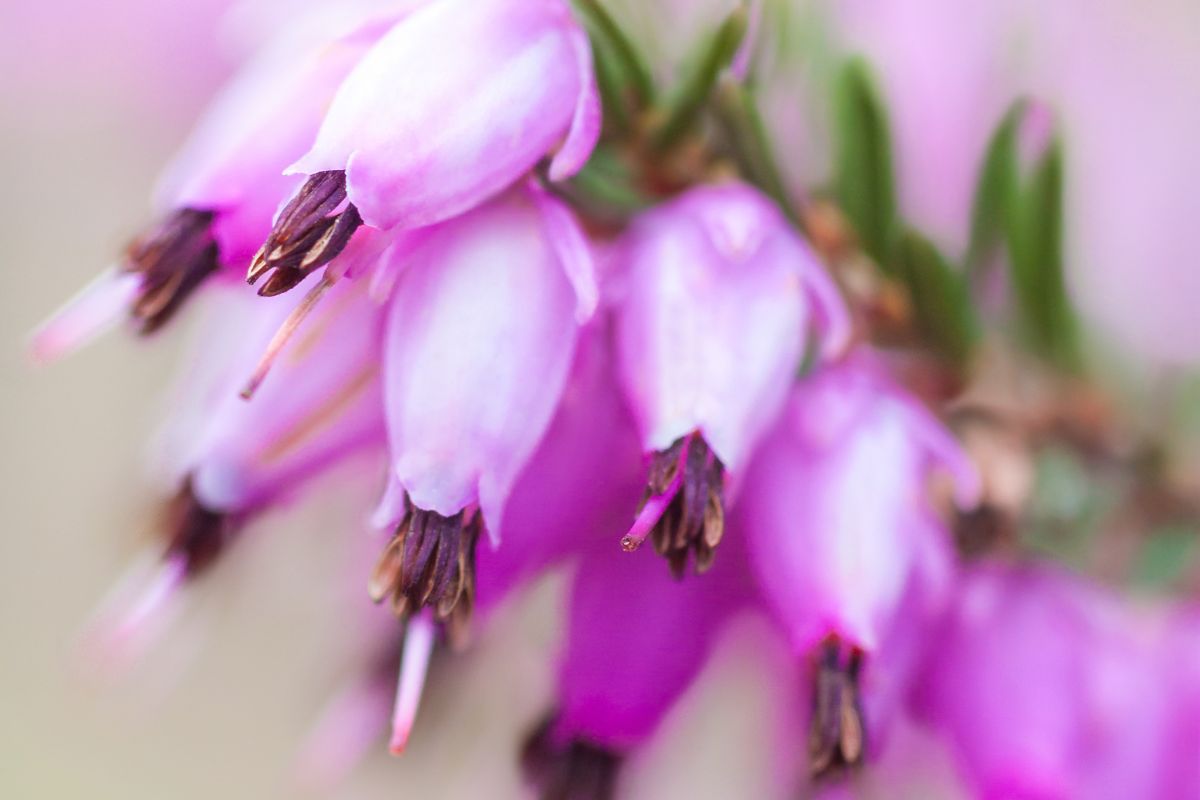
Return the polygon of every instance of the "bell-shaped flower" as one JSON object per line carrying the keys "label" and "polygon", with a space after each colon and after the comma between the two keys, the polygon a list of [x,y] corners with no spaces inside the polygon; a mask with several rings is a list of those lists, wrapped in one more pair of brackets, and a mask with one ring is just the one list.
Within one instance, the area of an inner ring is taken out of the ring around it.
{"label": "bell-shaped flower", "polygon": [[404,260],[391,300],[385,340],[385,394],[392,461],[389,488],[377,516],[378,523],[395,531],[372,580],[372,593],[379,601],[390,595],[396,613],[402,617],[430,603],[445,622],[464,598],[460,613],[468,613],[474,584],[475,542],[483,529],[498,544],[508,496],[551,422],[568,377],[580,325],[592,312],[597,294],[588,249],[567,210],[533,185],[518,188],[467,214],[421,232],[417,244],[396,255]]}
{"label": "bell-shaped flower", "polygon": [[329,108],[312,149],[288,171],[309,176],[307,182],[281,216],[249,273],[252,281],[274,268],[270,291],[282,291],[331,258],[360,223],[383,229],[424,227],[459,215],[507,189],[550,153],[549,177],[555,181],[572,175],[586,162],[599,135],[600,109],[588,40],[564,0],[440,0],[421,4],[387,33],[344,81]]}
{"label": "bell-shaped flower", "polygon": [[276,210],[298,185],[298,178],[283,175],[283,170],[310,147],[335,90],[368,48],[383,34],[401,12],[377,4],[370,10],[362,3],[348,3],[295,18],[251,61],[216,99],[160,182],[157,200],[160,219],[131,243],[115,268],[103,274],[35,333],[31,347],[36,358],[49,360],[81,345],[128,313],[142,334],[152,332],[168,321],[194,291],[211,276],[227,271],[232,278],[240,274],[270,231]]}
{"label": "bell-shaped flower", "polygon": [[210,567],[248,518],[295,495],[304,482],[342,458],[381,441],[385,433],[378,366],[383,309],[370,299],[364,285],[346,281],[331,290],[328,302],[313,312],[311,336],[294,342],[251,402],[238,395],[260,351],[275,334],[281,320],[292,313],[299,297],[264,301],[239,284],[212,294],[211,318],[196,353],[187,360],[187,370],[173,405],[173,415],[159,438],[157,473],[169,475],[181,487],[165,518],[166,549],[156,573],[140,586],[121,586],[102,624],[110,628],[112,643],[118,646],[152,622],[180,585]]}
{"label": "bell-shaped flower", "polygon": [[[650,739],[670,711],[700,673],[725,625],[753,597],[743,554],[731,551],[704,581],[677,582],[646,554],[628,555],[603,542],[581,559],[572,587],[567,638],[559,667],[556,711],[528,739],[522,759],[527,776],[543,797],[611,797],[620,763]],[[608,792],[584,791],[607,786]]]}
{"label": "bell-shaped flower", "polygon": [[[928,500],[929,479],[935,468],[946,468],[954,479],[959,504],[972,505],[978,492],[978,476],[948,431],[913,399],[901,391],[866,354],[857,354],[796,384],[776,427],[764,440],[748,470],[736,511],[746,533],[752,561],[768,602],[795,652],[802,657],[817,653],[817,697],[812,765],[817,772],[861,758],[865,745],[858,686],[875,653],[889,649],[911,662],[912,627],[931,613],[947,585],[950,565],[947,537]],[[871,681],[896,682],[896,675]]]}
{"label": "bell-shaped flower", "polygon": [[725,476],[738,473],[782,406],[814,332],[819,333],[822,358],[843,348],[849,332],[848,316],[834,284],[811,251],[769,200],[747,185],[734,183],[696,188],[634,221],[619,253],[624,283],[618,290],[619,359],[625,388],[639,424],[644,450],[651,454],[646,502],[624,543],[632,549],[649,535],[680,574],[691,550],[700,569],[707,567],[723,529]]}
{"label": "bell-shaped flower", "polygon": [[915,701],[917,714],[939,732],[955,753],[962,772],[981,797],[1031,798],[1122,797],[1181,797],[1182,782],[1171,786],[1175,744],[1168,719],[1179,706],[1163,660],[1136,629],[1135,617],[1103,591],[1049,566],[986,563],[973,566],[962,577],[928,651]]}

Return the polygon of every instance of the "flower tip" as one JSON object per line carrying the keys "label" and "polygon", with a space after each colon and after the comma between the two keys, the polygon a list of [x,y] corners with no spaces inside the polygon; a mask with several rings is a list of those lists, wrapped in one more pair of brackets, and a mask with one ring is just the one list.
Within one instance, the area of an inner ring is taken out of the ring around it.
{"label": "flower tip", "polygon": [[406,749],[411,729],[399,730],[398,729],[393,731],[391,739],[389,743],[389,753],[393,756],[398,757],[403,755]]}
{"label": "flower tip", "polygon": [[621,538],[621,547],[625,552],[630,553],[637,551],[641,546],[644,540],[637,538],[631,534],[627,534]]}
{"label": "flower tip", "polygon": [[119,323],[135,300],[141,287],[141,277],[111,267],[86,286],[32,331],[27,338],[26,351],[32,362],[40,365],[52,363],[80,349]]}

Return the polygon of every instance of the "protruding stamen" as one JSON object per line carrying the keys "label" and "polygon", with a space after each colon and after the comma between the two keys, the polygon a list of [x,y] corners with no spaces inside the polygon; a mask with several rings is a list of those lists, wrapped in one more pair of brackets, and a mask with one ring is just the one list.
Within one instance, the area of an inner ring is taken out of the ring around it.
{"label": "protruding stamen", "polygon": [[356,207],[347,203],[346,174],[341,170],[314,173],[305,183],[279,214],[271,233],[252,261],[247,274],[247,283],[254,284],[270,270],[275,272],[259,290],[259,295],[272,296],[290,290],[315,270],[333,260],[346,246],[363,221]]}
{"label": "protruding stamen", "polygon": [[615,796],[617,774],[622,762],[620,755],[595,745],[579,740],[561,743],[555,741],[554,728],[555,718],[551,716],[536,728],[527,739],[521,753],[522,770],[526,779],[536,790],[536,796],[545,800],[612,800]]}
{"label": "protruding stamen", "polygon": [[651,537],[659,554],[666,557],[675,576],[680,578],[686,569],[689,553],[693,554],[697,573],[705,572],[711,565],[715,550],[724,533],[724,467],[698,432],[681,438],[666,450],[654,454],[648,471],[647,492],[633,526],[621,541],[627,552],[637,549],[647,536]]}
{"label": "protruding stamen", "polygon": [[838,639],[831,638],[822,644],[814,683],[813,710],[809,739],[810,772],[815,777],[824,777],[837,771],[854,767],[861,763],[865,749],[865,730],[858,695],[858,681],[861,668],[862,652],[852,648],[843,662]]}
{"label": "protruding stamen", "polygon": [[368,590],[375,603],[390,598],[393,611],[399,619],[407,619],[424,607],[431,608],[435,620],[444,624],[452,644],[460,642],[474,602],[475,582],[475,549],[482,527],[481,516],[476,509],[467,509],[449,518],[410,504],[380,557],[368,583]]}
{"label": "protruding stamen", "polygon": [[273,336],[246,385],[240,392],[240,396],[247,400],[251,399],[266,377],[283,349],[300,327],[303,322],[313,311],[334,282],[333,278],[326,276],[311,289],[301,302],[287,317]]}
{"label": "protruding stamen", "polygon": [[666,510],[673,501],[681,484],[681,475],[677,474],[675,478],[666,491],[660,494],[648,496],[645,500],[633,524],[621,541],[622,548],[627,552],[636,551],[655,527]]}
{"label": "protruding stamen", "polygon": [[389,748],[393,756],[402,754],[407,744],[418,711],[434,643],[435,629],[430,613],[426,612],[410,619],[406,632],[392,721],[392,732]]}

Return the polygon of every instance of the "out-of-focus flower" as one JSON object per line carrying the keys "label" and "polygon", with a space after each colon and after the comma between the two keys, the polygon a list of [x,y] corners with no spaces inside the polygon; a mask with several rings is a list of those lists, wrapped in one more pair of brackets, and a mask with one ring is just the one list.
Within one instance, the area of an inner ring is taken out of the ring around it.
{"label": "out-of-focus flower", "polygon": [[538,189],[525,186],[467,214],[420,233],[420,243],[404,253],[404,265],[390,304],[385,357],[386,398],[392,462],[388,492],[377,521],[396,531],[375,572],[371,592],[379,600],[389,596],[399,616],[433,604],[439,620],[469,613],[474,591],[475,542],[483,529],[499,544],[505,506],[515,481],[547,430],[567,379],[580,324],[590,315],[597,296],[588,251],[568,212]]}
{"label": "out-of-focus flower", "polygon": [[623,759],[645,744],[699,673],[725,623],[751,599],[743,554],[735,546],[704,581],[675,581],[645,554],[627,555],[608,544],[585,554],[574,578],[567,641],[560,665],[556,712],[529,738],[523,758],[527,776],[544,797],[589,798],[612,797],[617,771]]}
{"label": "out-of-focus flower", "polygon": [[124,597],[111,633],[114,646],[137,637],[182,583],[209,568],[247,518],[292,497],[305,481],[350,453],[382,442],[384,430],[379,372],[379,343],[383,312],[362,287],[347,282],[334,290],[329,303],[312,318],[314,336],[280,365],[253,402],[242,401],[237,392],[256,356],[254,345],[264,347],[281,320],[292,313],[295,301],[288,298],[265,303],[241,286],[226,287],[212,296],[212,322],[179,387],[175,414],[159,439],[160,469],[181,487],[164,520],[165,552],[157,575],[133,598]]}
{"label": "out-of-focus flower", "polygon": [[293,201],[281,214],[248,275],[252,282],[274,270],[262,291],[267,294],[284,291],[335,256],[361,223],[380,229],[423,227],[462,213],[504,190],[552,152],[549,175],[554,181],[574,174],[585,163],[600,133],[600,106],[592,76],[591,50],[586,37],[563,0],[442,0],[423,3],[385,35],[342,84],[328,110],[313,148],[288,171],[310,176]]}
{"label": "out-of-focus flower", "polygon": [[32,348],[36,357],[49,360],[75,348],[128,313],[143,333],[150,333],[166,323],[201,284],[219,272],[237,278],[270,230],[273,215],[298,182],[282,171],[311,144],[335,89],[371,44],[383,34],[394,17],[375,9],[372,15],[360,8],[356,11],[343,9],[302,17],[285,29],[218,97],[162,180],[158,198],[161,218],[130,245],[117,267],[102,276],[34,334]]}
{"label": "out-of-focus flower", "polygon": [[[948,431],[915,401],[886,379],[881,366],[862,353],[796,384],[777,428],[765,439],[746,474],[745,485],[735,510],[765,595],[795,652],[801,657],[818,654],[811,754],[815,773],[860,759],[865,746],[858,686],[863,669],[887,640],[898,653],[909,649],[904,640],[917,634],[947,582],[950,565],[947,537],[927,500],[930,473],[941,467],[953,475],[958,503],[972,505],[978,492],[978,477]],[[899,670],[900,664],[888,663],[880,669]]]}
{"label": "out-of-focus flower", "polygon": [[767,199],[745,184],[698,187],[640,217],[631,228],[619,256],[625,273],[617,310],[620,369],[640,430],[644,449],[651,454],[646,499],[624,545],[632,550],[649,535],[676,573],[682,572],[692,551],[698,570],[706,569],[722,535],[727,477],[737,475],[782,405],[814,328],[819,332],[822,357],[839,351],[849,334],[848,316],[835,286],[806,245]]}
{"label": "out-of-focus flower", "polygon": [[982,797],[1061,798],[1106,796],[1187,797],[1188,768],[1175,761],[1190,747],[1193,766],[1198,749],[1195,740],[1181,748],[1173,736],[1171,720],[1184,709],[1178,702],[1187,695],[1161,676],[1172,674],[1166,662],[1178,655],[1177,644],[1146,636],[1138,616],[1101,590],[1048,567],[978,564],[963,575],[945,619],[931,640],[916,700],[917,712],[953,746],[962,771]]}

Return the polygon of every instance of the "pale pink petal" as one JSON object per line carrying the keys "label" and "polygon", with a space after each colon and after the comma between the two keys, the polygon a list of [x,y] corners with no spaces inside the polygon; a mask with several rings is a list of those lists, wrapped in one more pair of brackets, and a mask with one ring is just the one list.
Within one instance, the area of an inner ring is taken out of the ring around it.
{"label": "pale pink petal", "polygon": [[283,170],[310,147],[334,92],[369,47],[403,14],[399,10],[352,2],[300,15],[258,56],[236,78],[216,100],[161,180],[157,197],[163,209],[192,208],[217,212],[212,228],[225,264],[242,268],[270,232],[272,219],[281,202],[291,195],[300,179],[283,175]]}
{"label": "pale pink petal", "polygon": [[588,160],[600,136],[602,118],[601,103],[593,72],[593,57],[589,41],[582,29],[571,30],[571,43],[575,54],[579,83],[579,92],[570,126],[565,140],[550,163],[548,174],[551,181],[560,181],[575,175]]}
{"label": "pale pink petal", "polygon": [[567,205],[531,181],[528,187],[542,214],[546,235],[555,251],[576,294],[576,319],[581,324],[586,323],[594,314],[599,301],[599,290],[591,250],[585,235],[573,213]]}
{"label": "pale pink petal", "polygon": [[577,27],[559,0],[441,0],[418,10],[394,27],[364,58],[339,89],[312,149],[291,168],[291,172],[347,171],[349,196],[368,224],[379,228],[425,226],[459,214],[503,190],[531,168],[562,139],[572,121],[580,92],[577,57],[571,38]]}
{"label": "pale pink petal", "polygon": [[56,360],[80,348],[118,324],[128,316],[129,308],[141,289],[141,275],[119,271],[115,268],[102,273],[37,328],[29,337],[28,350],[32,359],[43,363]]}
{"label": "pale pink petal", "polygon": [[550,243],[546,240],[540,211],[523,191],[517,191],[426,233],[396,288],[389,314],[386,351],[386,401],[394,471],[417,507],[447,516],[478,502],[492,537],[498,537],[506,496],[549,425],[569,370],[576,337],[575,296]]}
{"label": "pale pink petal", "polygon": [[730,185],[695,189],[674,202],[646,214],[634,226],[624,245],[626,296],[618,312],[622,375],[648,450],[664,450],[683,435],[698,429],[729,471],[736,473],[783,403],[789,385],[802,357],[809,317],[809,303],[802,273],[806,250],[766,199],[747,187]]}

